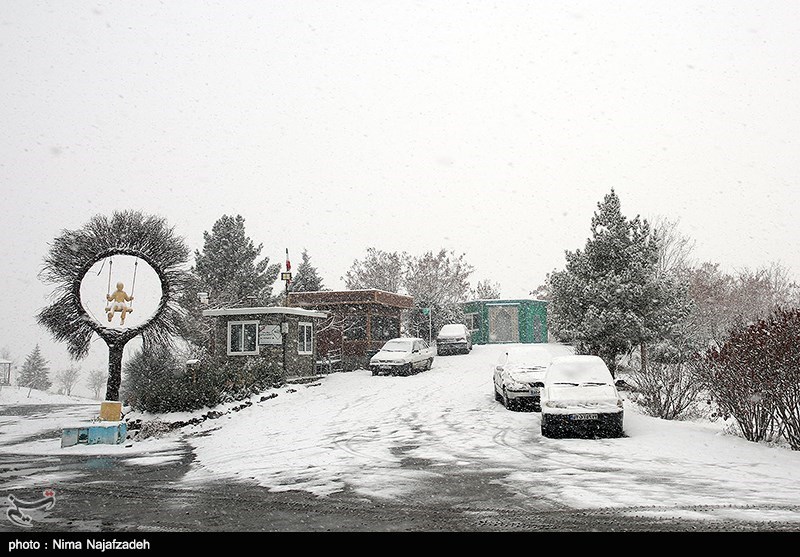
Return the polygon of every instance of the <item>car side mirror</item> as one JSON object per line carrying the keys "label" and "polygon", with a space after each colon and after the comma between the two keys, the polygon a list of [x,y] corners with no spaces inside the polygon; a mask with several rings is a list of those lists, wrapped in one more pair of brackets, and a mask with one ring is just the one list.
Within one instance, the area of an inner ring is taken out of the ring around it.
{"label": "car side mirror", "polygon": [[497,365],[495,369],[498,371],[503,371],[503,366],[499,365]]}

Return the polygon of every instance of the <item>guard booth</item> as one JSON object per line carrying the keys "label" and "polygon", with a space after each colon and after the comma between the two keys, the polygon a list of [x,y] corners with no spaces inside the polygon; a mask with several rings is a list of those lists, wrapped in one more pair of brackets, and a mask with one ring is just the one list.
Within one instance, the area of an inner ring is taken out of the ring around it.
{"label": "guard booth", "polygon": [[11,385],[11,371],[12,361],[0,359],[0,385]]}
{"label": "guard booth", "polygon": [[202,315],[216,318],[216,323],[212,329],[211,350],[212,354],[241,361],[248,358],[259,358],[267,363],[268,367],[287,380],[292,380],[316,375],[316,334],[321,322],[329,316],[325,312],[289,307],[241,307],[204,310]]}
{"label": "guard booth", "polygon": [[367,369],[369,360],[388,340],[401,336],[402,312],[413,307],[413,298],[403,295],[376,289],[362,289],[364,290],[340,291],[290,292],[288,298],[290,306],[294,306],[324,311],[331,315],[322,328],[319,337],[320,364],[324,366],[328,362],[332,362],[328,367],[337,371],[351,371],[357,369]]}
{"label": "guard booth", "polygon": [[548,342],[547,321],[547,302],[542,300],[522,299],[511,300],[494,299],[490,300],[476,300],[464,303],[465,323],[472,336],[473,344],[521,343],[544,343]]}

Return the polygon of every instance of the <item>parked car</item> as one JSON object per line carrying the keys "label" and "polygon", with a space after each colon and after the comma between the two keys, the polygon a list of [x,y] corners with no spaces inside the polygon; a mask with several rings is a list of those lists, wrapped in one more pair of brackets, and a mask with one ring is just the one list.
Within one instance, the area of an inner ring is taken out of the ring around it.
{"label": "parked car", "polygon": [[442,355],[455,353],[468,354],[472,349],[472,339],[466,325],[458,323],[451,323],[443,326],[436,337],[437,354]]}
{"label": "parked car", "polygon": [[416,372],[430,369],[436,352],[423,338],[397,338],[387,341],[380,350],[370,360],[369,366],[373,375],[387,374],[392,375],[409,375]]}
{"label": "parked car", "polygon": [[493,379],[495,399],[503,404],[508,410],[530,409],[540,412],[540,390],[542,386],[547,364],[550,358],[541,348],[533,346],[513,346],[504,351],[494,369]]}
{"label": "parked car", "polygon": [[622,437],[623,433],[623,401],[616,387],[611,373],[600,357],[587,355],[555,357],[548,367],[544,377],[544,386],[541,392],[541,434],[546,437],[562,437],[574,434],[597,436]]}

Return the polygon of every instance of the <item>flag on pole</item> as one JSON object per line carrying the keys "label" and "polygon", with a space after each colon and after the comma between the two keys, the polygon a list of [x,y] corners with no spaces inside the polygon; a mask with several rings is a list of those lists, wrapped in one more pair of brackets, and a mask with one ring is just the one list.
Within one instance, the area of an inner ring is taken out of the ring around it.
{"label": "flag on pole", "polygon": [[286,271],[289,272],[291,271],[291,264],[289,258],[288,248],[286,248]]}

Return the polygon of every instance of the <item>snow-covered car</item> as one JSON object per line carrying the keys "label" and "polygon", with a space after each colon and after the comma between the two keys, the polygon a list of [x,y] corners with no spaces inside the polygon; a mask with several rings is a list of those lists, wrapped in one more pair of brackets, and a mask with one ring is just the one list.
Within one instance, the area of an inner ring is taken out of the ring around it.
{"label": "snow-covered car", "polygon": [[540,389],[544,385],[543,380],[549,358],[540,348],[533,346],[513,346],[504,351],[494,369],[493,378],[495,400],[503,403],[508,410],[531,409],[535,411],[540,411]]}
{"label": "snow-covered car", "polygon": [[608,368],[600,357],[588,355],[574,355],[554,358],[548,367],[544,377],[544,386],[541,391],[541,434],[546,437],[563,437],[572,434],[598,436],[621,437],[623,433],[623,400],[617,389],[613,378]]}
{"label": "snow-covered car", "polygon": [[458,323],[451,323],[443,326],[440,330],[436,338],[436,346],[438,355],[443,355],[456,353],[467,354],[472,350],[472,339],[466,325]]}
{"label": "snow-covered car", "polygon": [[370,360],[369,366],[373,375],[387,374],[392,375],[409,375],[418,371],[429,370],[437,352],[424,339],[412,337],[408,338],[397,338],[387,341],[381,349]]}

